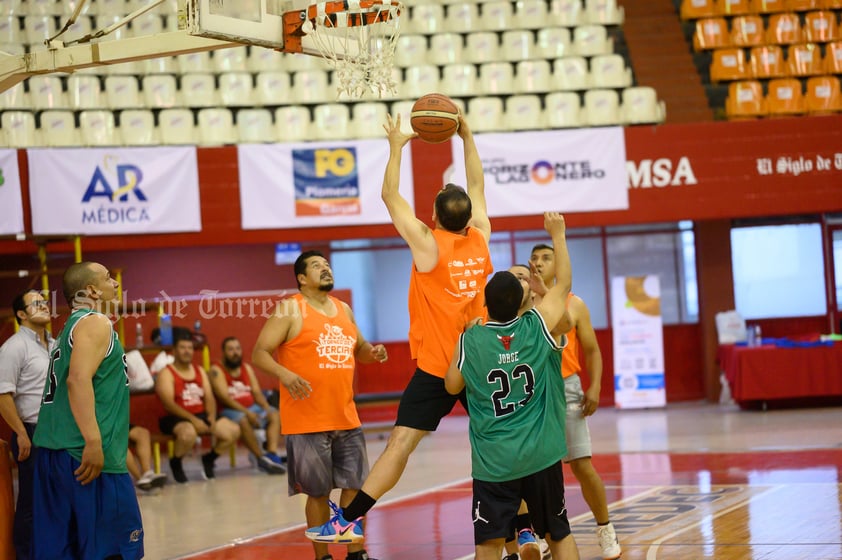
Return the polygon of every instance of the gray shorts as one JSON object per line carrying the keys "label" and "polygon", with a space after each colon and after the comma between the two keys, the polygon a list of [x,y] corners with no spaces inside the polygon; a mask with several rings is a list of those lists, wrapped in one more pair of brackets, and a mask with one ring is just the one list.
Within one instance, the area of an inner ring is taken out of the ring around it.
{"label": "gray shorts", "polygon": [[360,489],[369,472],[366,444],[362,428],[357,428],[350,430],[339,430],[335,431],[285,435],[288,466],[288,492],[290,496],[300,493],[315,497],[327,497],[334,488],[345,489]]}
{"label": "gray shorts", "polygon": [[569,462],[578,459],[592,456],[591,438],[586,417],[582,415],[581,404],[584,393],[579,375],[575,374],[565,378],[565,395],[567,404],[566,423],[566,437],[568,452],[562,461]]}

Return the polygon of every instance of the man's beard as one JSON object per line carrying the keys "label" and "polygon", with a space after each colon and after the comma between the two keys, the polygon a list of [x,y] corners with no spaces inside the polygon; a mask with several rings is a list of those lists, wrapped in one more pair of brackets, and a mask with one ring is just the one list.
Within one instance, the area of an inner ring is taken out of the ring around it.
{"label": "man's beard", "polygon": [[326,284],[320,284],[318,290],[324,292],[331,292],[334,286],[333,282],[330,282]]}
{"label": "man's beard", "polygon": [[231,359],[226,357],[222,359],[226,368],[230,370],[236,369],[240,367],[242,363],[242,357],[238,357]]}

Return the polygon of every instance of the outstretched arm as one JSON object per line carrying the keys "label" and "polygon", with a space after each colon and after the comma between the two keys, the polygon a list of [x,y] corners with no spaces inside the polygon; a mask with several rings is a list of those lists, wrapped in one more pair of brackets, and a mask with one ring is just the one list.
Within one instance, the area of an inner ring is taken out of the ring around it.
{"label": "outstretched arm", "polygon": [[460,113],[458,133],[463,141],[465,165],[467,181],[467,193],[471,201],[472,215],[469,225],[478,229],[488,242],[490,240],[491,226],[487,210],[487,204],[485,194],[485,187],[482,163],[476,147],[472,133],[464,118]]}
{"label": "outstretched arm", "polygon": [[545,229],[551,235],[554,249],[554,257],[556,282],[547,292],[545,296],[536,307],[550,329],[554,330],[560,321],[566,316],[569,323],[569,315],[567,311],[567,301],[572,282],[572,275],[570,261],[566,243],[566,228],[563,216],[556,212],[546,212],[544,216]]}

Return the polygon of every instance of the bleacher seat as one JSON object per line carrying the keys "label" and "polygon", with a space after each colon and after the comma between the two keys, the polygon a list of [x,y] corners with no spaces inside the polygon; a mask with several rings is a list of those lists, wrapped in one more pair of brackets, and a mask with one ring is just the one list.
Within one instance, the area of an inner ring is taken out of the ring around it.
{"label": "bleacher seat", "polygon": [[62,86],[61,79],[56,75],[37,75],[31,77],[27,80],[32,107],[38,109],[60,109],[69,107],[68,101]]}
{"label": "bleacher seat", "polygon": [[74,115],[72,111],[56,110],[45,111],[40,114],[40,126],[39,130],[41,137],[41,144],[46,146],[59,147],[77,146],[80,144],[79,140],[78,131],[76,128]]}
{"label": "bleacher seat", "polygon": [[757,13],[764,14],[782,12],[786,11],[785,0],[751,0],[750,3],[752,13]]}
{"label": "bleacher seat", "polygon": [[[94,29],[98,31],[107,28],[121,20],[123,16],[114,14],[96,15],[94,22]],[[129,30],[126,25],[115,28],[114,30],[97,40],[99,41],[108,41],[124,39],[129,36]]]}
{"label": "bleacher seat", "polygon": [[123,110],[119,116],[119,134],[122,145],[137,146],[147,146],[159,144],[157,130],[155,126],[153,113],[149,110]]}
{"label": "bleacher seat", "polygon": [[792,76],[804,77],[823,74],[824,67],[820,49],[816,44],[800,44],[798,45],[792,45],[788,48],[787,59],[788,73]]}
{"label": "bleacher seat", "polygon": [[482,4],[481,14],[478,23],[480,28],[484,30],[495,31],[501,31],[512,28],[514,23],[514,12],[512,2],[505,0],[492,0],[487,1]]}
{"label": "bleacher seat", "polygon": [[347,104],[333,103],[327,103],[316,106],[313,115],[313,122],[316,139],[325,140],[344,139],[350,137],[350,112]]}
{"label": "bleacher seat", "polygon": [[771,79],[768,85],[768,92],[766,98],[766,108],[769,115],[777,115],[781,116],[801,114],[805,112],[804,102],[802,94],[801,84],[798,79],[791,78]]}
{"label": "bleacher seat", "polygon": [[684,20],[692,20],[709,17],[713,17],[718,14],[715,0],[682,0],[680,7],[680,17]]}
{"label": "bleacher seat", "polygon": [[624,21],[624,11],[623,7],[618,6],[616,0],[585,0],[585,8],[584,13],[587,20],[590,24],[613,25],[622,25]]}
{"label": "bleacher seat", "polygon": [[731,33],[730,40],[732,45],[736,47],[749,47],[762,45],[765,41],[765,31],[762,18],[757,15],[744,15],[733,18],[731,22]]}
{"label": "bleacher seat", "polygon": [[276,71],[282,69],[283,53],[273,49],[256,46],[250,46],[249,55],[247,61],[247,69],[251,72],[255,73],[269,71]]}
{"label": "bleacher seat", "polygon": [[252,75],[247,72],[227,72],[220,75],[219,80],[219,86],[220,98],[224,106],[250,106],[254,105],[253,96],[253,86]]}
{"label": "bleacher seat", "polygon": [[433,93],[439,91],[440,77],[438,67],[433,65],[420,65],[406,69],[405,78],[400,87],[401,96],[405,98],[417,99],[419,97],[428,93]]}
{"label": "bleacher seat", "polygon": [[[134,37],[150,36],[163,33],[164,25],[163,18],[155,12],[148,12],[133,20],[130,25],[130,29],[127,35]],[[117,12],[103,12],[102,14],[110,13],[117,14]],[[120,15],[124,15],[128,12],[121,12]]]}
{"label": "bleacher seat", "polygon": [[593,56],[603,54],[611,54],[613,51],[613,40],[607,35],[607,31],[605,27],[601,25],[583,25],[575,28],[572,35],[572,43],[573,51],[579,56]]}
{"label": "bleacher seat", "polygon": [[712,82],[739,80],[749,77],[748,70],[745,63],[744,50],[737,48],[731,48],[727,49],[717,49],[713,51],[710,69],[710,78]]}
{"label": "bleacher seat", "polygon": [[257,82],[255,90],[255,98],[256,104],[265,106],[270,105],[278,105],[293,97],[291,89],[291,77],[289,73],[282,71],[271,71],[257,74]]}
{"label": "bleacher seat", "polygon": [[[183,54],[176,57],[177,62],[181,73],[184,74],[193,72],[196,73],[211,73],[213,69],[210,58],[210,53],[207,51],[198,52]],[[305,59],[310,57],[301,57]]]}
{"label": "bleacher seat", "polygon": [[544,29],[548,24],[550,15],[547,7],[547,3],[543,0],[519,0],[516,2],[515,15],[515,26],[524,29]]}
{"label": "bleacher seat", "polygon": [[385,103],[379,102],[364,102],[353,105],[351,124],[351,136],[355,138],[378,138],[386,136],[383,126],[386,122],[389,109]]}
{"label": "bleacher seat", "polygon": [[96,0],[89,9],[95,10],[97,14],[114,14],[123,15],[127,14],[131,11],[127,0]]}
{"label": "bleacher seat", "polygon": [[163,109],[158,116],[158,129],[162,145],[188,145],[196,143],[195,129],[193,112],[188,109]]}
{"label": "bleacher seat", "polygon": [[307,70],[319,70],[326,71],[330,68],[328,64],[323,58],[314,56],[301,56],[296,54],[288,53],[283,55],[283,61],[281,65],[281,69],[291,72],[295,72]]}
{"label": "bleacher seat", "polygon": [[625,61],[621,55],[615,54],[601,55],[593,57],[590,62],[590,86],[596,88],[623,88],[631,86],[633,78],[631,69],[625,66]]}
{"label": "bleacher seat", "polygon": [[507,62],[491,62],[480,65],[479,74],[479,79],[477,85],[479,89],[479,95],[497,95],[511,93],[514,91],[514,73],[512,65]]}
{"label": "bleacher seat", "polygon": [[293,96],[296,101],[306,103],[315,103],[327,102],[333,98],[328,88],[328,75],[326,71],[322,70],[303,70],[295,73],[293,77]]}
{"label": "bleacher seat", "polygon": [[22,148],[38,146],[40,143],[37,138],[34,114],[28,111],[4,111],[0,117],[0,126],[5,132],[5,142],[8,147]]}
{"label": "bleacher seat", "polygon": [[561,27],[539,29],[536,35],[536,43],[535,45],[537,57],[551,60],[572,54],[571,42],[571,38],[569,29]]}
{"label": "bleacher seat", "polygon": [[79,113],[79,127],[82,143],[88,146],[116,146],[121,144],[116,130],[114,114],[111,110],[86,110]]}
{"label": "bleacher seat", "polygon": [[427,53],[427,59],[430,63],[442,66],[449,64],[461,63],[463,59],[463,40],[461,34],[451,33],[439,33],[431,36],[429,49]]}
{"label": "bleacher seat", "polygon": [[817,76],[808,79],[806,85],[805,105],[808,112],[814,114],[821,114],[842,111],[842,94],[840,94],[840,85],[839,78],[834,76]]}
{"label": "bleacher seat", "polygon": [[466,48],[463,54],[466,61],[478,64],[489,62],[499,61],[500,59],[498,34],[491,32],[475,32],[467,35],[466,42]]}
{"label": "bleacher seat", "polygon": [[623,123],[632,124],[640,124],[659,123],[664,122],[666,115],[666,108],[664,102],[658,100],[656,91],[652,87],[639,86],[625,88],[622,93],[622,100],[621,115]]}
{"label": "bleacher seat", "polygon": [[763,79],[768,78],[782,77],[786,75],[787,71],[782,48],[777,45],[753,47],[749,53],[749,59],[750,75],[755,78]]}
{"label": "bleacher seat", "polygon": [[554,24],[566,27],[575,27],[586,22],[582,12],[582,5],[581,0],[551,0],[550,5],[551,20]]}
{"label": "bleacher seat", "polygon": [[46,39],[54,35],[57,31],[57,27],[54,16],[50,15],[29,15],[24,17],[23,30],[23,38],[25,43],[43,45]]}
{"label": "bleacher seat", "polygon": [[98,76],[88,75],[71,75],[67,80],[67,90],[69,102],[72,107],[79,109],[97,109],[105,105],[105,100],[102,94],[101,84]]}
{"label": "bleacher seat", "polygon": [[475,95],[477,75],[475,65],[466,63],[452,64],[444,66],[442,72],[442,78],[440,84],[443,93],[449,96],[456,97],[462,96],[467,97]]}
{"label": "bleacher seat", "polygon": [[519,93],[544,93],[552,90],[553,77],[551,67],[549,62],[545,60],[527,60],[516,63],[515,70],[514,90]]}
{"label": "bleacher seat", "polygon": [[179,73],[180,67],[177,57],[171,56],[167,57],[155,57],[138,62],[143,66],[141,72],[144,74],[175,74]]}
{"label": "bleacher seat", "polygon": [[236,142],[236,134],[233,125],[233,116],[230,110],[223,108],[205,108],[198,111],[197,119],[198,121],[198,143],[204,145],[219,145],[232,144]]}
{"label": "bleacher seat", "polygon": [[826,45],[825,55],[823,61],[825,74],[842,74],[842,41],[837,41]]}
{"label": "bleacher seat", "polygon": [[23,81],[0,93],[0,110],[13,109],[24,109],[29,108],[29,96],[25,91],[25,87]]}
{"label": "bleacher seat", "polygon": [[768,22],[766,34],[766,42],[769,44],[777,44],[784,45],[797,44],[802,42],[802,32],[799,17],[793,13],[777,13],[771,15]]}
{"label": "bleacher seat", "polygon": [[803,29],[803,37],[806,42],[813,43],[822,43],[834,41],[840,39],[840,33],[836,13],[829,11],[814,11],[806,14]]}
{"label": "bleacher seat", "polygon": [[28,14],[35,15],[52,15],[59,13],[60,9],[56,2],[58,0],[28,0],[26,3],[26,9]]}
{"label": "bleacher seat", "polygon": [[[395,66],[403,68],[412,66],[418,64],[425,64],[428,52],[427,41],[426,37],[422,35],[401,35],[398,39],[395,54],[394,62]],[[433,38],[437,37],[434,34]]]}
{"label": "bleacher seat", "polygon": [[81,15],[77,19],[65,32],[60,39],[66,41],[70,41],[79,39],[91,33],[92,29],[92,23],[91,18],[85,15]]}
{"label": "bleacher seat", "polygon": [[180,94],[181,101],[185,106],[196,107],[212,107],[218,105],[218,96],[213,75],[201,73],[190,73],[181,75]]}
{"label": "bleacher seat", "polygon": [[241,46],[215,50],[212,54],[211,59],[214,72],[222,74],[228,72],[242,72],[246,70],[247,51],[245,46]]}
{"label": "bleacher seat", "polygon": [[410,16],[408,20],[409,23],[407,33],[434,34],[445,30],[444,22],[445,24],[444,8],[442,5],[431,3],[412,6]]}
{"label": "bleacher seat", "polygon": [[237,138],[239,143],[264,143],[276,141],[276,134],[270,111],[265,109],[243,109],[237,112],[236,118]]}
{"label": "bleacher seat", "polygon": [[400,101],[393,103],[390,108],[390,114],[394,117],[400,115],[401,121],[401,130],[406,133],[411,132],[410,121],[410,115],[414,101],[407,101]]}
{"label": "bleacher seat", "polygon": [[469,2],[461,2],[448,5],[446,12],[446,18],[444,22],[444,29],[451,32],[466,33],[481,30],[479,23],[479,11],[477,5]]}
{"label": "bleacher seat", "polygon": [[729,85],[728,95],[725,108],[728,119],[755,118],[766,114],[765,103],[762,87],[759,81],[753,80],[733,82]]}
{"label": "bleacher seat", "polygon": [[467,113],[472,131],[478,132],[500,131],[504,129],[503,118],[504,113],[503,108],[503,103],[500,97],[480,97],[471,98],[468,102],[468,109]]}
{"label": "bleacher seat", "polygon": [[717,0],[717,13],[724,16],[734,16],[743,15],[751,13],[751,8],[749,0]]}
{"label": "bleacher seat", "polygon": [[0,16],[0,43],[9,44],[20,44],[24,42],[24,38],[23,33],[20,28],[19,18],[12,16]]}
{"label": "bleacher seat", "polygon": [[114,109],[137,108],[143,106],[140,96],[137,77],[133,76],[107,76],[105,79],[105,92],[108,106]]}
{"label": "bleacher seat", "polygon": [[619,95],[615,90],[601,89],[591,89],[585,92],[584,97],[583,110],[585,122],[590,126],[604,126],[617,125],[622,123],[622,119],[620,111]]}
{"label": "bleacher seat", "polygon": [[583,90],[588,88],[589,74],[586,60],[582,57],[564,57],[554,61],[553,69],[554,81],[557,89],[566,91],[569,90]]}
{"label": "bleacher seat", "polygon": [[785,0],[785,4],[788,11],[792,11],[797,12],[802,11],[806,11],[818,9],[821,7],[821,2],[818,0]]}
{"label": "bleacher seat", "polygon": [[154,75],[142,77],[142,82],[143,96],[146,106],[152,108],[171,108],[177,106],[178,93],[175,76],[170,75]]}
{"label": "bleacher seat", "polygon": [[573,128],[582,126],[581,115],[580,99],[578,94],[573,92],[554,92],[546,96],[544,114],[547,124],[552,128]]}
{"label": "bleacher seat", "polygon": [[23,0],[0,0],[0,13],[8,15],[23,15],[24,9],[23,4]]}
{"label": "bleacher seat", "polygon": [[695,50],[698,51],[730,47],[730,35],[726,20],[720,17],[698,19],[695,24],[695,32],[693,36],[693,45]]}
{"label": "bleacher seat", "polygon": [[540,98],[535,95],[513,95],[506,100],[505,105],[505,113],[503,123],[505,129],[514,131],[519,130],[533,130],[540,129],[544,127]]}
{"label": "bleacher seat", "polygon": [[310,115],[308,107],[292,105],[281,107],[275,111],[275,120],[276,136],[280,142],[292,142],[309,140],[311,135],[310,133],[311,123]]}
{"label": "bleacher seat", "polygon": [[842,10],[842,0],[824,0],[820,3],[822,9],[831,10]]}
{"label": "bleacher seat", "polygon": [[500,48],[500,55],[503,61],[515,62],[535,58],[534,53],[534,37],[531,31],[519,30],[510,30],[502,33]]}

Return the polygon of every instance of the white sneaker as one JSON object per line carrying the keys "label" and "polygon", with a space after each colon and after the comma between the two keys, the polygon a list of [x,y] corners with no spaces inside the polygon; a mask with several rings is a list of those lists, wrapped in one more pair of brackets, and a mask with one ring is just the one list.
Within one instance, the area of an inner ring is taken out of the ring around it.
{"label": "white sneaker", "polygon": [[597,527],[596,531],[603,560],[615,560],[621,557],[622,551],[617,538],[613,525],[610,522],[606,525]]}
{"label": "white sneaker", "polygon": [[153,487],[153,481],[156,475],[152,470],[146,472],[137,480],[136,485],[138,488],[144,491],[150,491]]}

